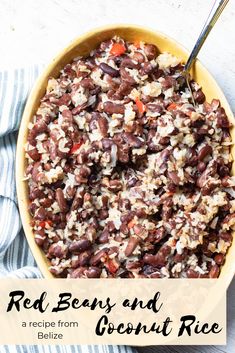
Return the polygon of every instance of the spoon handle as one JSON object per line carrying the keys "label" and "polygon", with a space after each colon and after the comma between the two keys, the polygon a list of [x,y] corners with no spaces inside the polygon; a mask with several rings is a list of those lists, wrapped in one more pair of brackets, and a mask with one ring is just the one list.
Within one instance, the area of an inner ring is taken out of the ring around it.
{"label": "spoon handle", "polygon": [[230,0],[216,0],[206,21],[201,32],[193,49],[186,63],[184,68],[184,72],[189,72],[189,71],[195,60],[200,50],[208,35],[226,6],[229,1]]}

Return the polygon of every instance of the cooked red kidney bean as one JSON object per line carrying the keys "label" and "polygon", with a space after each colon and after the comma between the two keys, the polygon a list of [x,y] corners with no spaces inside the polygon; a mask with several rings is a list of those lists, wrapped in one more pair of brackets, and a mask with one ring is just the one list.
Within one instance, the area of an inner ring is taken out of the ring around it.
{"label": "cooked red kidney bean", "polygon": [[77,253],[86,251],[87,250],[91,247],[91,241],[85,238],[84,238],[70,244],[69,247],[69,251],[73,253]]}
{"label": "cooked red kidney bean", "polygon": [[148,59],[148,60],[152,60],[156,58],[157,54],[157,47],[155,45],[151,44],[147,44],[144,46],[144,50],[146,55]]}
{"label": "cooked red kidney bean", "polygon": [[84,78],[80,83],[82,87],[83,87],[90,90],[94,90],[95,86],[95,85],[91,78]]}
{"label": "cooked red kidney bean", "polygon": [[60,259],[65,258],[67,253],[67,249],[65,249],[57,243],[54,243],[49,247],[48,252],[49,257],[53,257],[60,258]]}
{"label": "cooked red kidney bean", "polygon": [[73,278],[79,278],[83,277],[84,274],[87,269],[86,267],[81,267],[77,268],[71,271],[73,272],[70,273],[70,277]]}
{"label": "cooked red kidney bean", "polygon": [[179,185],[180,181],[180,179],[177,174],[176,172],[172,171],[170,172],[168,172],[169,177],[175,185]]}
{"label": "cooked red kidney bean", "polygon": [[32,158],[35,162],[36,161],[40,160],[41,156],[38,152],[36,148],[35,148],[33,149],[32,149],[28,151],[27,152],[27,153],[31,159]]}
{"label": "cooked red kidney bean", "polygon": [[108,122],[106,118],[102,116],[98,119],[98,125],[101,133],[103,137],[106,137],[107,136],[108,128]]}
{"label": "cooked red kidney bean", "polygon": [[186,273],[187,278],[199,278],[200,276],[200,274],[199,273],[192,269],[188,269]]}
{"label": "cooked red kidney bean", "polygon": [[45,199],[40,200],[40,205],[46,208],[50,207],[53,203],[54,201],[52,199],[48,198],[43,198]]}
{"label": "cooked red kidney bean", "polygon": [[113,140],[108,138],[104,138],[103,140],[102,138],[102,145],[104,149],[110,150],[113,144],[114,144]]}
{"label": "cooked red kidney bean", "polygon": [[215,257],[214,258],[214,259],[217,265],[222,265],[223,264],[225,259],[224,260],[224,255],[220,253],[218,255],[217,253]]}
{"label": "cooked red kidney bean", "polygon": [[116,113],[114,114],[124,114],[124,112],[125,108],[123,104],[116,104],[109,101],[108,101],[103,104],[103,108],[106,113],[112,114]]}
{"label": "cooked red kidney bean", "polygon": [[44,243],[44,242],[46,239],[46,235],[44,229],[39,229],[41,230],[37,230],[35,234],[35,241],[38,246],[42,247]]}
{"label": "cooked red kidney bean", "polygon": [[37,198],[37,199],[41,199],[45,197],[45,195],[43,191],[36,187],[37,188],[35,188],[31,190],[30,189],[29,198],[31,200],[33,200]]}
{"label": "cooked red kidney bean", "polygon": [[91,251],[87,250],[88,251],[85,251],[81,253],[78,255],[77,264],[80,266],[85,266],[89,264],[89,261],[91,257]]}
{"label": "cooked red kidney bean", "polygon": [[214,164],[209,167],[208,166],[197,180],[197,186],[200,188],[202,188],[206,183],[209,177],[215,174],[216,172],[217,167],[216,164]]}
{"label": "cooked red kidney bean", "polygon": [[107,251],[104,249],[101,250],[91,257],[93,258],[90,259],[90,263],[92,266],[96,266],[99,262],[100,263],[101,260],[106,258],[107,254]]}
{"label": "cooked red kidney bean", "polygon": [[231,242],[232,238],[232,234],[228,232],[223,232],[219,233],[220,238],[221,238],[226,241],[229,242]]}
{"label": "cooked red kidney bean", "polygon": [[122,189],[122,184],[120,180],[110,180],[109,184],[108,189],[114,191],[114,192],[119,191]]}
{"label": "cooked red kidney bean", "polygon": [[127,257],[131,256],[133,252],[139,243],[140,241],[140,239],[136,237],[130,237],[127,245],[125,250],[125,254]]}
{"label": "cooked red kidney bean", "polygon": [[209,274],[209,278],[217,278],[219,275],[220,270],[218,266],[219,265],[213,265],[210,270]]}
{"label": "cooked red kidney bean", "polygon": [[36,139],[35,141],[36,136],[42,133],[47,132],[48,128],[46,123],[42,118],[41,120],[37,122],[29,132],[28,139],[29,143],[34,146],[36,145]]}
{"label": "cooked red kidney bean", "polygon": [[153,74],[153,73],[155,70],[154,66],[149,62],[145,62],[141,65],[140,72],[139,70],[141,76],[148,75]]}
{"label": "cooked red kidney bean", "polygon": [[201,161],[207,156],[211,154],[212,152],[212,147],[208,145],[206,145],[200,149],[198,153],[198,159]]}
{"label": "cooked red kidney bean", "polygon": [[225,176],[229,175],[230,171],[228,166],[224,165],[222,165],[218,167],[218,173],[221,177],[225,177]]}
{"label": "cooked red kidney bean", "polygon": [[56,191],[55,197],[56,195],[56,200],[58,203],[59,207],[62,213],[63,211],[64,213],[68,211],[68,206],[62,189],[58,188]]}
{"label": "cooked red kidney bean", "polygon": [[203,92],[201,91],[203,90],[197,90],[199,91],[195,91],[194,90],[193,95],[195,102],[197,102],[199,104],[203,104],[205,100],[205,96]]}
{"label": "cooked red kidney bean", "polygon": [[100,235],[98,239],[99,243],[103,244],[108,242],[109,238],[109,233],[106,229],[105,231],[103,231]]}
{"label": "cooked red kidney bean", "polygon": [[129,85],[133,85],[137,83],[136,82],[135,80],[127,70],[123,67],[121,69],[120,67],[120,72],[121,78],[125,83],[126,81]]}
{"label": "cooked red kidney bean", "polygon": [[145,58],[143,54],[137,51],[135,51],[133,55],[133,60],[137,61],[139,63],[143,63],[145,60]]}
{"label": "cooked red kidney bean", "polygon": [[109,65],[105,63],[101,63],[99,66],[102,71],[107,74],[113,77],[118,77],[120,75],[118,70],[117,70],[113,68]]}
{"label": "cooked red kidney bean", "polygon": [[202,162],[199,162],[197,166],[197,170],[201,173],[206,169],[206,164],[205,163],[201,161]]}
{"label": "cooked red kidney bean", "polygon": [[88,268],[89,269],[85,271],[85,273],[88,279],[89,278],[99,278],[101,274],[101,269],[97,267],[93,267],[95,266]]}
{"label": "cooked red kidney bean", "polygon": [[125,133],[124,135],[124,139],[131,147],[138,148],[142,146],[143,146],[143,141],[142,141],[137,137],[134,135],[130,133]]}
{"label": "cooked red kidney bean", "polygon": [[112,99],[117,100],[121,100],[131,92],[132,88],[132,87],[128,82],[122,81],[117,90],[116,89],[114,93],[113,91]]}
{"label": "cooked red kidney bean", "polygon": [[48,214],[46,210],[42,207],[39,207],[37,210],[36,214],[35,214],[34,218],[37,220],[43,221],[43,220],[47,219],[47,214]]}
{"label": "cooked red kidney bean", "polygon": [[139,66],[138,63],[137,63],[130,58],[126,57],[128,58],[124,58],[121,63],[120,66],[122,68],[128,68],[132,69],[133,68],[137,68]]}
{"label": "cooked red kidney bean", "polygon": [[222,128],[228,128],[230,127],[230,123],[226,114],[224,108],[220,107],[222,108],[218,108],[217,117],[217,127]]}

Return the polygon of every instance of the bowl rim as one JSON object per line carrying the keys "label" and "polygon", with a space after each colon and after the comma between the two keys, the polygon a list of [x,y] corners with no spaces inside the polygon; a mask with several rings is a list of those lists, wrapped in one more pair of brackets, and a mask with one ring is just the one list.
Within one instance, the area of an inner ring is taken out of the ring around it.
{"label": "bowl rim", "polygon": [[[31,216],[29,215],[28,206],[29,200],[26,196],[23,185],[25,181],[22,177],[24,174],[24,169],[25,157],[24,150],[25,136],[27,136],[28,130],[28,125],[32,118],[34,103],[39,90],[43,86],[43,82],[49,77],[52,70],[55,69],[66,53],[74,49],[87,39],[92,37],[99,33],[112,30],[139,30],[166,41],[181,51],[186,58],[187,58],[190,52],[183,45],[173,38],[160,31],[144,26],[133,24],[121,23],[115,24],[100,26],[92,29],[74,38],[65,48],[61,49],[53,59],[43,69],[33,86],[29,95],[22,115],[18,136],[16,151],[16,162],[15,166],[16,184],[17,197],[21,219],[25,235],[31,251],[36,262],[44,278],[49,279],[56,279],[51,273],[48,268],[47,260],[43,252],[35,242],[34,240],[33,233],[28,221]],[[195,64],[202,73],[206,73],[210,80],[210,82],[220,94],[223,100],[222,105],[232,118],[233,117],[233,113],[227,100],[222,90],[210,72],[199,59],[196,59]],[[229,273],[224,276],[226,282],[226,286],[228,287],[233,278],[235,271],[235,261]],[[235,139],[235,131],[234,133],[234,141]],[[97,43],[100,42],[98,38]]]}

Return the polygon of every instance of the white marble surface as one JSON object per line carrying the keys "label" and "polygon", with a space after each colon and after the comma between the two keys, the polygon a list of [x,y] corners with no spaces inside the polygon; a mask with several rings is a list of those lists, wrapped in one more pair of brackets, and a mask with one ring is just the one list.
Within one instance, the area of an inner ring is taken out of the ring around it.
{"label": "white marble surface", "polygon": [[[0,69],[6,69],[35,64],[47,64],[54,55],[74,38],[86,31],[97,26],[115,23],[132,23],[147,26],[165,33],[173,37],[190,50],[199,33],[202,25],[213,3],[213,0],[36,0],[0,0]],[[214,76],[224,92],[234,112],[235,112],[235,68],[234,64],[235,52],[235,0],[231,0],[203,47],[199,57]],[[171,352],[192,353],[217,353],[222,352],[235,353],[235,280],[228,290],[228,346],[188,347],[159,347],[140,349],[141,352],[150,352],[167,353]]]}

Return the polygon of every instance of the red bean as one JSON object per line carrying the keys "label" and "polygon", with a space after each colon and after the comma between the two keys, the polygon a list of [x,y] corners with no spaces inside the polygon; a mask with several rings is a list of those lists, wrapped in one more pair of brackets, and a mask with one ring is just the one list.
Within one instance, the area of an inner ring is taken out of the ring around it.
{"label": "red bean", "polygon": [[84,273],[87,269],[86,267],[81,267],[77,268],[71,271],[73,272],[70,273],[70,277],[73,278],[79,278],[83,277]]}
{"label": "red bean", "polygon": [[106,113],[112,114],[116,113],[114,114],[124,114],[125,108],[123,104],[116,104],[109,101],[107,101],[103,104],[103,108]]}
{"label": "red bean", "polygon": [[192,269],[188,269],[186,273],[187,278],[199,278],[199,276],[200,274],[194,270]]}
{"label": "red bean", "polygon": [[42,247],[46,238],[46,235],[44,229],[40,229],[42,230],[37,230],[35,233],[35,241],[38,246]]}
{"label": "red bean", "polygon": [[40,201],[40,205],[46,208],[50,207],[53,203],[55,201],[49,198],[45,198],[41,200]]}
{"label": "red bean", "polygon": [[111,76],[112,77],[118,77],[120,75],[119,71],[113,68],[109,65],[105,63],[101,63],[100,66],[99,66],[102,71],[107,74]]}
{"label": "red bean", "polygon": [[179,185],[180,181],[180,178],[178,176],[176,172],[172,171],[169,172],[168,170],[168,175],[169,177],[175,185]]}
{"label": "red bean", "polygon": [[101,274],[101,269],[97,267],[93,267],[95,266],[88,268],[89,269],[85,271],[85,275],[89,278],[99,278]]}
{"label": "red bean", "polygon": [[124,81],[123,83],[122,81],[118,88],[113,94],[112,99],[117,100],[121,100],[130,93],[133,87],[127,82]]}
{"label": "red bean", "polygon": [[92,225],[89,225],[86,231],[86,237],[91,240],[91,241],[96,239],[97,232],[96,228]]}
{"label": "red bean", "polygon": [[56,191],[56,196],[55,194],[56,200],[58,203],[59,207],[61,211],[62,212],[64,213],[68,211],[68,206],[62,189],[58,188]]}
{"label": "red bean", "polygon": [[157,54],[157,47],[155,45],[151,44],[146,44],[144,47],[144,51],[148,59],[148,60],[152,60],[156,58]]}
{"label": "red bean", "polygon": [[138,63],[142,63],[146,60],[145,59],[143,54],[137,51],[135,51],[133,56],[133,60],[137,61]]}
{"label": "red bean", "polygon": [[193,96],[196,103],[197,102],[199,104],[203,104],[205,100],[205,96],[203,92],[201,91],[203,90],[200,90],[193,92]]}
{"label": "red bean", "polygon": [[198,153],[198,159],[201,161],[207,156],[212,153],[212,147],[208,145],[206,145],[200,149]]}
{"label": "red bean", "polygon": [[145,75],[151,75],[149,74],[153,73],[154,69],[155,69],[153,65],[149,62],[144,62],[141,66],[139,73],[140,71],[140,75],[144,76]]}
{"label": "red bean", "polygon": [[49,257],[56,257],[61,259],[66,257],[67,251],[67,249],[63,249],[60,245],[57,244],[59,243],[54,243],[49,247],[48,252]]}
{"label": "red bean", "polygon": [[77,241],[71,243],[69,247],[69,251],[76,254],[77,253],[83,252],[87,250],[91,247],[91,243],[89,239],[84,238]]}
{"label": "red bean", "polygon": [[217,127],[222,128],[229,128],[231,125],[225,112],[224,108],[220,107],[218,110],[217,115]]}
{"label": "red bean", "polygon": [[140,148],[144,143],[139,138],[134,135],[130,133],[125,133],[124,135],[124,139],[129,145],[130,146],[134,148]]}
{"label": "red bean", "polygon": [[137,83],[136,82],[135,80],[125,68],[121,68],[120,70],[121,78],[125,83],[126,81],[129,85],[133,85]]}
{"label": "red bean", "polygon": [[130,58],[126,57],[128,58],[124,58],[121,63],[120,67],[123,68],[131,68],[129,69],[137,68],[139,66],[137,62],[137,65],[136,62],[135,62]]}
{"label": "red bean", "polygon": [[38,209],[36,213],[35,218],[37,220],[38,220],[42,221],[47,219],[47,211],[43,208],[45,207],[41,207],[39,208]]}
{"label": "red bean", "polygon": [[117,179],[118,180],[110,180],[109,184],[108,189],[114,192],[116,192],[122,190],[122,188],[123,186],[121,181]]}
{"label": "red bean", "polygon": [[225,258],[225,256],[223,254],[219,253],[220,254],[216,254],[214,258],[215,261],[217,265],[223,265]]}
{"label": "red bean", "polygon": [[45,195],[43,191],[38,188],[34,188],[33,190],[30,190],[29,198],[30,200],[41,199],[45,197]]}
{"label": "red bean", "polygon": [[84,78],[80,83],[82,87],[84,87],[86,89],[93,90],[95,87],[95,85],[91,78]]}
{"label": "red bean", "polygon": [[220,270],[218,265],[213,265],[210,270],[209,274],[209,278],[218,278],[219,276]]}
{"label": "red bean", "polygon": [[232,234],[228,232],[221,232],[220,234],[219,232],[219,237],[225,241],[227,242],[231,242],[232,240]]}
{"label": "red bean", "polygon": [[133,252],[139,243],[140,241],[140,239],[136,237],[130,237],[127,245],[125,250],[125,254],[127,257],[131,256]]}
{"label": "red bean", "polygon": [[103,244],[108,242],[109,238],[109,232],[106,230],[104,230],[100,235],[98,239],[99,243]]}
{"label": "red bean", "polygon": [[81,266],[85,266],[89,264],[89,261],[91,257],[91,251],[87,250],[88,251],[85,251],[81,253],[78,255],[78,259],[77,261],[80,267]]}
{"label": "red bean", "polygon": [[197,164],[197,169],[201,174],[206,168],[206,164],[205,163],[201,161],[202,162],[199,162],[198,166]]}
{"label": "red bean", "polygon": [[93,266],[97,266],[96,265],[101,262],[101,260],[106,258],[107,254],[107,250],[103,249],[99,251],[98,251],[95,255],[94,254],[90,260],[90,264]]}
{"label": "red bean", "polygon": [[87,166],[83,165],[80,170],[79,173],[79,175],[83,178],[87,178],[91,173],[91,169]]}
{"label": "red bean", "polygon": [[31,159],[34,159],[32,160],[36,161],[40,160],[41,156],[36,148],[32,149],[28,151],[27,152],[27,153]]}
{"label": "red bean", "polygon": [[107,136],[108,128],[108,122],[106,118],[102,116],[100,116],[98,120],[98,125],[101,133],[103,137],[106,137]]}

